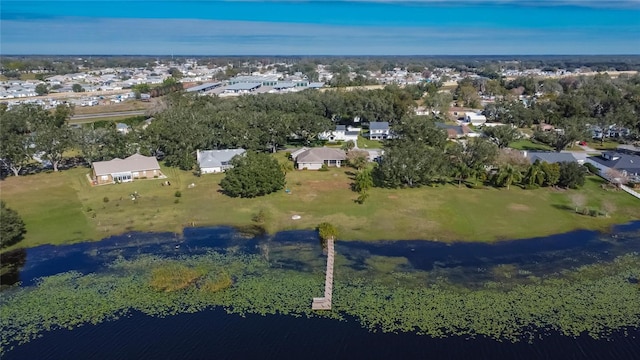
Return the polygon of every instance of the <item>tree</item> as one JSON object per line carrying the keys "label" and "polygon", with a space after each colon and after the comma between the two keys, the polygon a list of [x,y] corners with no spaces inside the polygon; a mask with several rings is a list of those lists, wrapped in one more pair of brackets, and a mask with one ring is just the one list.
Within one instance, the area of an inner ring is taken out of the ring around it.
{"label": "tree", "polygon": [[74,111],[65,105],[58,105],[54,114],[43,118],[41,122],[35,125],[35,134],[33,138],[35,145],[35,149],[41,154],[41,158],[49,161],[53,167],[54,171],[58,172],[58,166],[63,157],[64,152],[69,149],[72,143],[72,134],[71,129],[67,126],[66,122]]}
{"label": "tree", "polygon": [[544,185],[545,178],[545,174],[542,167],[542,163],[537,159],[533,164],[532,163],[524,176],[523,181],[524,184],[531,187],[538,187]]}
{"label": "tree", "polygon": [[508,164],[499,169],[498,173],[496,175],[495,181],[496,185],[501,186],[506,186],[508,191],[510,189],[510,185],[519,183],[522,179],[522,173],[516,168]]}
{"label": "tree", "polygon": [[336,227],[330,223],[326,222],[322,222],[324,223],[319,224],[317,228],[320,236],[321,240],[328,240],[332,238],[335,239],[338,235],[338,231]]}
{"label": "tree", "polygon": [[77,93],[82,92],[86,91],[85,90],[80,84],[76,83],[72,85],[72,91]]}
{"label": "tree", "polygon": [[542,138],[540,139],[544,142],[544,140],[558,152],[562,151],[566,147],[571,144],[586,137],[586,128],[583,126],[581,121],[577,119],[568,119],[562,124],[562,128],[558,129]]}
{"label": "tree", "polygon": [[251,152],[247,152],[245,156],[237,156],[232,159],[231,163],[233,167],[225,172],[225,176],[220,183],[224,193],[232,197],[236,197],[251,198],[265,195],[284,188],[285,184],[285,175],[280,166],[277,160],[267,154]]}
{"label": "tree", "polygon": [[588,172],[586,168],[576,162],[561,162],[560,165],[560,175],[558,183],[560,186],[574,189],[584,185],[587,172]]}
{"label": "tree", "polygon": [[377,184],[385,187],[396,188],[402,186],[412,187],[429,184],[443,177],[444,155],[441,150],[430,147],[423,143],[417,143],[400,140],[392,142],[385,147],[385,153],[381,161],[379,166],[375,167],[375,172],[374,176]]}
{"label": "tree", "polygon": [[367,151],[354,149],[347,152],[347,161],[348,165],[358,170],[360,170],[367,166],[368,162],[369,153]]}
{"label": "tree", "polygon": [[47,84],[41,83],[36,86],[35,91],[38,96],[42,96],[43,95],[48,94],[49,90]]}
{"label": "tree", "polygon": [[490,127],[486,127],[483,131],[485,135],[489,137],[499,148],[506,148],[512,142],[520,138],[519,133],[517,129],[509,125],[503,125],[501,126]]}
{"label": "tree", "polygon": [[373,185],[373,180],[372,175],[370,170],[365,169],[358,172],[355,177],[355,181],[353,187],[356,192],[363,193],[369,190]]}
{"label": "tree", "polygon": [[629,182],[629,177],[624,173],[618,170],[611,168],[606,171],[605,176],[610,182],[619,186],[622,184],[625,184]]}
{"label": "tree", "polygon": [[543,186],[555,186],[558,182],[560,178],[560,165],[557,163],[553,163],[551,164],[546,162],[542,162],[541,166],[541,170],[543,171],[545,178]]}
{"label": "tree", "polygon": [[468,141],[466,146],[464,149],[464,161],[466,165],[470,170],[470,176],[486,173],[486,168],[494,164],[495,163],[499,153],[498,147],[493,143],[485,139],[479,138],[473,138]]}
{"label": "tree", "polygon": [[0,249],[15,244],[21,240],[26,232],[26,228],[24,222],[16,211],[7,207],[4,201],[0,201]]}
{"label": "tree", "polygon": [[47,112],[39,106],[26,104],[13,107],[11,110],[7,110],[0,113],[0,141],[0,160],[4,166],[11,170],[15,176],[19,176],[21,169],[30,162],[35,151],[32,145],[32,140],[30,135],[32,126],[48,116]]}
{"label": "tree", "polygon": [[352,150],[355,146],[355,144],[353,140],[348,140],[348,141],[344,143],[341,147],[342,150],[348,151]]}

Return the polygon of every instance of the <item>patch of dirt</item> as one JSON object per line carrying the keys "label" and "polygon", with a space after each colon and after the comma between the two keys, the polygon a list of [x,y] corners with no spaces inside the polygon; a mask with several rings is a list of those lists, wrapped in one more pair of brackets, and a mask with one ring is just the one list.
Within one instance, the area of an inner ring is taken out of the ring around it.
{"label": "patch of dirt", "polygon": [[528,206],[521,204],[516,204],[514,203],[509,205],[509,209],[511,210],[518,211],[528,211],[530,208]]}
{"label": "patch of dirt", "polygon": [[391,199],[398,199],[398,196],[394,195],[389,195],[388,198]]}

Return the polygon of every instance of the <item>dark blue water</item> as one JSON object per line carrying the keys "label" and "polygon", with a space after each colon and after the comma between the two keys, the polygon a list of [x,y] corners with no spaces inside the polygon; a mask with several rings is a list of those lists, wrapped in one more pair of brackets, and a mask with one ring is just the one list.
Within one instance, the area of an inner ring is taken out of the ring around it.
{"label": "dark blue water", "polygon": [[550,336],[533,343],[504,343],[485,338],[471,339],[456,337],[438,339],[412,334],[373,333],[361,328],[356,321],[338,321],[320,318],[298,318],[283,316],[269,316],[249,315],[245,318],[235,315],[229,315],[220,309],[192,314],[183,314],[160,319],[138,314],[116,321],[69,330],[57,330],[7,353],[3,360],[22,359],[213,359],[523,359],[587,359],[620,360],[640,358],[640,332],[636,331],[628,336],[614,336],[611,341],[593,339],[583,336],[575,339],[559,335]]}
{"label": "dark blue water", "polygon": [[[618,333],[605,340],[596,340],[583,336],[576,339],[559,335],[546,336],[529,344],[525,342],[512,343],[483,338],[469,339],[458,337],[438,339],[408,333],[394,334],[373,333],[361,327],[355,320],[341,321],[319,318],[304,318],[249,315],[245,318],[227,314],[220,308],[198,313],[156,318],[137,313],[116,321],[84,326],[73,330],[56,330],[6,353],[2,359],[237,359],[263,358],[270,359],[360,358],[369,359],[423,358],[444,359],[640,359],[640,330],[632,330],[626,335]],[[355,269],[366,268],[366,259],[372,256],[405,257],[408,261],[407,268],[418,270],[452,270],[466,281],[484,281],[488,275],[481,270],[500,264],[515,264],[533,274],[542,275],[585,264],[610,260],[627,252],[640,252],[640,221],[616,227],[606,234],[589,231],[578,231],[541,238],[486,244],[455,243],[447,244],[426,241],[368,242],[337,242],[336,252],[349,260],[348,264]],[[44,246],[4,255],[2,261],[15,260],[17,272],[3,276],[2,283],[21,281],[24,286],[31,285],[36,278],[71,270],[87,273],[99,271],[118,257],[133,258],[143,254],[156,254],[165,256],[194,255],[212,250],[260,253],[265,245],[269,246],[274,263],[280,261],[304,271],[304,265],[281,254],[292,252],[292,246],[299,246],[322,262],[322,248],[315,232],[307,231],[282,232],[272,236],[244,237],[232,228],[187,228],[183,235],[133,233],[109,238],[99,242],[59,246]]]}

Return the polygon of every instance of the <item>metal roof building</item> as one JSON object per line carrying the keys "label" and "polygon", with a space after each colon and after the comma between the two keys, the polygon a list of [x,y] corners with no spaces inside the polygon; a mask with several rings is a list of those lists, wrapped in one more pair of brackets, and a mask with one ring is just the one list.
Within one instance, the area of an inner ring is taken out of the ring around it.
{"label": "metal roof building", "polygon": [[214,82],[210,83],[207,83],[189,88],[185,91],[188,92],[197,92],[202,93],[213,89],[218,87],[222,85],[222,83],[220,82]]}

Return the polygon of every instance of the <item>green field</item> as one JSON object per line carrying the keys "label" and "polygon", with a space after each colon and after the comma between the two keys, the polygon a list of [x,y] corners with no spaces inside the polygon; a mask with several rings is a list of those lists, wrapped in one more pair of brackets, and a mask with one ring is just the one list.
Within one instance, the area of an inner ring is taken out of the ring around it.
{"label": "green field", "polygon": [[527,139],[523,139],[516,141],[509,144],[509,147],[515,149],[519,150],[540,151],[553,151],[554,149],[548,145],[537,142]]}
{"label": "green field", "polygon": [[[448,185],[410,189],[373,189],[363,206],[356,203],[357,194],[350,190],[349,168],[333,169],[327,172],[295,171],[287,175],[287,192],[283,191],[254,199],[230,198],[220,193],[218,184],[224,175],[214,174],[197,177],[191,173],[165,167],[171,186],[161,186],[162,180],[139,180],[131,183],[91,187],[86,176],[90,169],[78,168],[58,173],[45,173],[16,178],[11,176],[0,183],[2,198],[23,217],[28,229],[27,237],[18,245],[28,247],[48,243],[57,244],[100,239],[110,235],[134,231],[180,232],[185,226],[202,226],[223,225],[240,226],[251,225],[253,216],[262,210],[266,215],[265,227],[268,232],[295,229],[312,229],[323,221],[334,223],[340,231],[340,240],[378,240],[429,239],[445,241],[490,241],[542,236],[578,229],[605,229],[612,225],[640,218],[640,204],[637,199],[623,192],[607,191],[600,188],[601,180],[591,176],[583,190],[565,190],[549,189],[525,190],[515,187],[510,190],[493,188],[477,189]],[[599,210],[605,201],[614,209],[609,217],[593,217],[574,213],[570,196],[578,191],[584,194],[590,207]],[[138,192],[140,197],[134,202],[129,195]],[[301,215],[301,220],[291,220],[292,215]],[[177,190],[181,191],[181,197],[174,197]]]}

